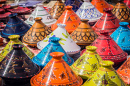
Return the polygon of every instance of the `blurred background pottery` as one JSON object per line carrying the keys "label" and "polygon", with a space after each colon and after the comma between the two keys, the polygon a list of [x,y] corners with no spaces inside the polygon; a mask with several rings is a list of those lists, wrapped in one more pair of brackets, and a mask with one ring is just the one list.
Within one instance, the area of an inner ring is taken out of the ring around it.
{"label": "blurred background pottery", "polygon": [[124,2],[130,9],[130,0],[124,0]]}

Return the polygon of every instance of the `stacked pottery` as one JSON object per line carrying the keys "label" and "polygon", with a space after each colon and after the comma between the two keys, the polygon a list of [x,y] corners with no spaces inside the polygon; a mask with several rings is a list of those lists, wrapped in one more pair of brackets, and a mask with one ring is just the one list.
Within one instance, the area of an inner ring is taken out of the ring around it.
{"label": "stacked pottery", "polygon": [[96,33],[95,33],[91,27],[89,26],[88,21],[90,21],[86,19],[82,19],[81,22],[81,24],[76,28],[78,29],[76,29],[72,32],[70,36],[72,37],[72,39],[76,42],[77,46],[78,44],[81,48],[82,49],[86,48],[84,47],[91,44],[97,37]]}
{"label": "stacked pottery", "polygon": [[84,0],[84,2],[81,6],[77,11],[76,14],[82,19],[88,19],[91,26],[93,26],[95,23],[97,21],[101,18],[102,14],[103,13],[101,13],[91,4],[90,0]]}
{"label": "stacked pottery", "polygon": [[113,39],[121,48],[123,50],[129,54],[130,54],[130,41],[129,43],[130,39],[130,34],[129,36],[130,31],[128,27],[129,23],[127,22],[120,22],[120,27],[114,32],[113,32],[111,36]]}
{"label": "stacked pottery", "polygon": [[65,30],[66,29],[68,33],[72,33],[79,25],[81,21],[80,20],[80,19],[76,13],[72,10],[72,6],[67,6],[65,7],[66,9],[57,21],[54,25],[53,24],[51,29],[54,30],[57,28],[57,24],[59,23],[66,24]]}
{"label": "stacked pottery", "polygon": [[40,70],[39,66],[38,66],[32,62],[30,58],[26,55],[22,49],[23,47],[23,45],[15,44],[13,46],[13,50],[10,51],[6,56],[0,63],[0,75],[5,82],[6,84],[11,85],[15,85],[20,86],[18,85],[29,83],[30,78],[34,76],[36,74],[40,72]]}
{"label": "stacked pottery", "polygon": [[75,86],[81,86],[83,82],[83,81],[80,77],[75,74],[69,66],[62,58],[64,55],[64,53],[58,52],[54,52],[50,54],[52,57],[51,61],[42,69],[40,73],[31,78],[30,82],[31,84],[31,86],[70,86],[68,85]]}
{"label": "stacked pottery", "polygon": [[116,18],[114,14],[113,15],[111,11],[113,10],[110,8],[105,8],[104,11],[106,12],[104,12],[102,17],[98,20],[96,24],[92,27],[95,32],[99,35],[101,30],[105,30],[109,32],[109,36],[110,35],[119,27],[119,24],[120,20]]}
{"label": "stacked pottery", "polygon": [[51,31],[49,27],[47,27],[41,20],[43,19],[41,17],[37,17],[36,19],[35,17],[35,22],[25,35],[23,37],[23,42],[28,45],[33,47],[37,47],[37,43],[42,40],[46,37],[47,37],[47,35],[51,33]]}
{"label": "stacked pottery", "polygon": [[110,61],[104,61],[100,62],[101,67],[99,67],[99,68],[86,82],[82,85],[85,86],[127,86],[120,77],[117,73],[115,69],[112,67],[114,64],[114,62]]}
{"label": "stacked pottery", "polygon": [[124,0],[124,2],[130,9],[130,0]]}

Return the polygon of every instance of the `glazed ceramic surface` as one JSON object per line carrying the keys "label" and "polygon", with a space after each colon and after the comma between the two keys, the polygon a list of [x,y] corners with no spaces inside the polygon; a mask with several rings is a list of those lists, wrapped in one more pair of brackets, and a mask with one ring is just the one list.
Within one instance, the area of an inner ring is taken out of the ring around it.
{"label": "glazed ceramic surface", "polygon": [[64,55],[64,53],[58,52],[52,52],[50,55],[53,57],[49,63],[42,69],[40,73],[36,75],[30,80],[31,86],[48,86],[46,85],[50,86],[48,85],[53,86],[70,86],[68,85],[75,86],[81,86],[82,82],[83,82],[81,78],[75,74],[69,66],[62,58]]}
{"label": "glazed ceramic surface", "polygon": [[[13,49],[12,45],[15,44],[19,44],[23,45],[23,44],[19,39],[20,36],[18,35],[13,35],[9,36],[10,41],[8,43],[4,48],[0,55],[0,60],[1,62],[3,58]],[[34,57],[34,53],[31,52],[28,48],[24,46],[23,48],[22,48],[25,53],[32,59]]]}
{"label": "glazed ceramic surface", "polygon": [[100,63],[101,67],[99,67],[99,68],[86,82],[82,85],[85,86],[127,86],[119,76],[113,67],[111,67],[115,64],[111,61],[103,61]]}
{"label": "glazed ceramic surface", "polygon": [[55,4],[57,1],[51,1],[46,5],[48,8],[52,8]]}
{"label": "glazed ceramic surface", "polygon": [[68,33],[72,33],[79,25],[81,21],[80,20],[80,19],[76,13],[72,10],[72,6],[67,6],[65,7],[66,9],[57,21],[54,25],[52,25],[51,29],[54,30],[57,28],[57,24],[59,23],[66,24],[65,30],[66,29]]}
{"label": "glazed ceramic surface", "polygon": [[130,54],[130,44],[129,39],[130,41],[130,36],[129,35],[130,31],[128,27],[129,23],[127,22],[120,22],[120,27],[114,32],[113,32],[111,36],[113,39],[121,48],[123,50],[129,54]]}
{"label": "glazed ceramic surface", "polygon": [[124,0],[124,2],[130,9],[130,0]]}
{"label": "glazed ceramic surface", "polygon": [[[65,51],[69,54],[75,54],[79,52],[80,51],[80,47],[75,43],[69,34],[66,30],[65,27],[67,25],[63,24],[58,24],[58,28],[55,30],[43,40],[37,43],[37,47],[42,50],[49,42],[48,42],[50,37],[55,36],[55,37],[59,37],[61,40],[59,42]],[[67,47],[70,46],[72,47]]]}
{"label": "glazed ceramic surface", "polygon": [[46,66],[46,65],[52,58],[50,55],[51,52],[63,52],[65,55],[62,57],[67,64],[71,66],[73,64],[74,60],[72,58],[68,56],[60,44],[59,45],[60,38],[54,37],[50,37],[49,39],[49,43],[44,49],[43,48],[41,52],[34,57],[33,57],[32,61],[37,64],[41,67],[42,67],[42,68]]}
{"label": "glazed ceramic surface", "polygon": [[41,21],[43,19],[41,17],[37,17],[36,19],[35,17],[35,22],[25,35],[23,37],[23,42],[33,47],[36,47],[38,42],[42,40],[46,37],[47,37],[47,34],[48,36],[51,32],[50,28],[48,27]]}
{"label": "glazed ceramic surface", "polygon": [[10,14],[9,16],[10,18],[7,24],[6,25],[6,26],[2,32],[1,35],[3,38],[8,38],[8,36],[13,35],[18,35],[22,36],[29,30],[30,26],[24,23],[25,22],[21,20],[17,17],[17,13],[13,13],[15,14]]}
{"label": "glazed ceramic surface", "polygon": [[111,11],[113,10],[110,8],[105,8],[104,11],[106,12],[104,12],[102,17],[98,20],[96,24],[92,27],[95,32],[99,35],[100,34],[100,30],[105,30],[109,32],[109,36],[110,35],[120,26],[119,24],[120,20],[116,18],[117,17],[113,14],[112,13]]}

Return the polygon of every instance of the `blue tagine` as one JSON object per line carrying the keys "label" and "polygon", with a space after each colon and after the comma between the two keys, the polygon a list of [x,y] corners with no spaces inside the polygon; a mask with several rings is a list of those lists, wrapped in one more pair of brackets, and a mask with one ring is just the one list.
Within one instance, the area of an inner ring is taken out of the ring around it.
{"label": "blue tagine", "polygon": [[1,36],[4,38],[8,38],[8,36],[13,35],[18,35],[23,36],[30,28],[30,26],[25,23],[23,23],[25,22],[21,20],[17,17],[17,13],[13,13],[15,14],[10,14],[9,17],[10,18],[6,26],[2,32],[1,31]]}
{"label": "blue tagine", "polygon": [[123,50],[129,54],[130,54],[130,29],[128,27],[129,23],[127,22],[122,22],[118,23],[120,24],[119,28],[116,28],[118,29],[114,31],[111,36],[113,39],[121,48]]}
{"label": "blue tagine", "polygon": [[59,44],[60,38],[56,37],[53,37],[49,38],[49,44],[44,48],[43,48],[41,52],[34,57],[33,57],[32,61],[37,64],[42,68],[46,66],[46,65],[52,58],[50,55],[51,52],[63,52],[65,55],[62,57],[67,64],[71,66],[74,62],[74,60],[66,54],[66,53],[63,49],[61,45]]}

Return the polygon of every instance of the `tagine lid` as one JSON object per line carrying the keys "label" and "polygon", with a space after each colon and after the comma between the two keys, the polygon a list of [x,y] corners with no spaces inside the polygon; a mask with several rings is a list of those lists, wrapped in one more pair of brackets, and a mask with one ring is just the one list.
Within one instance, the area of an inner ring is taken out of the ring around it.
{"label": "tagine lid", "polygon": [[7,9],[11,8],[11,5],[3,5],[2,8]]}
{"label": "tagine lid", "polygon": [[130,0],[124,0],[124,2],[130,9]]}
{"label": "tagine lid", "polygon": [[[6,18],[12,13],[9,12],[2,13],[0,14],[0,19]],[[4,11],[3,11],[4,12]]]}
{"label": "tagine lid", "polygon": [[0,8],[0,13],[6,11],[2,8]]}
{"label": "tagine lid", "polygon": [[32,86],[37,86],[52,85],[58,85],[56,86],[64,85],[66,86],[72,84],[70,85],[77,86],[81,86],[81,85],[83,82],[83,80],[73,72],[69,66],[62,58],[63,55],[64,57],[64,53],[60,52],[53,52],[49,54],[53,57],[52,58],[51,61],[42,69],[40,73],[31,78],[30,82]]}
{"label": "tagine lid", "polygon": [[46,5],[48,8],[52,8],[55,4],[57,1],[51,1]]}
{"label": "tagine lid", "polygon": [[15,9],[8,9],[10,12],[15,13],[22,13],[29,12],[31,10],[29,8],[25,7],[18,7]]}

